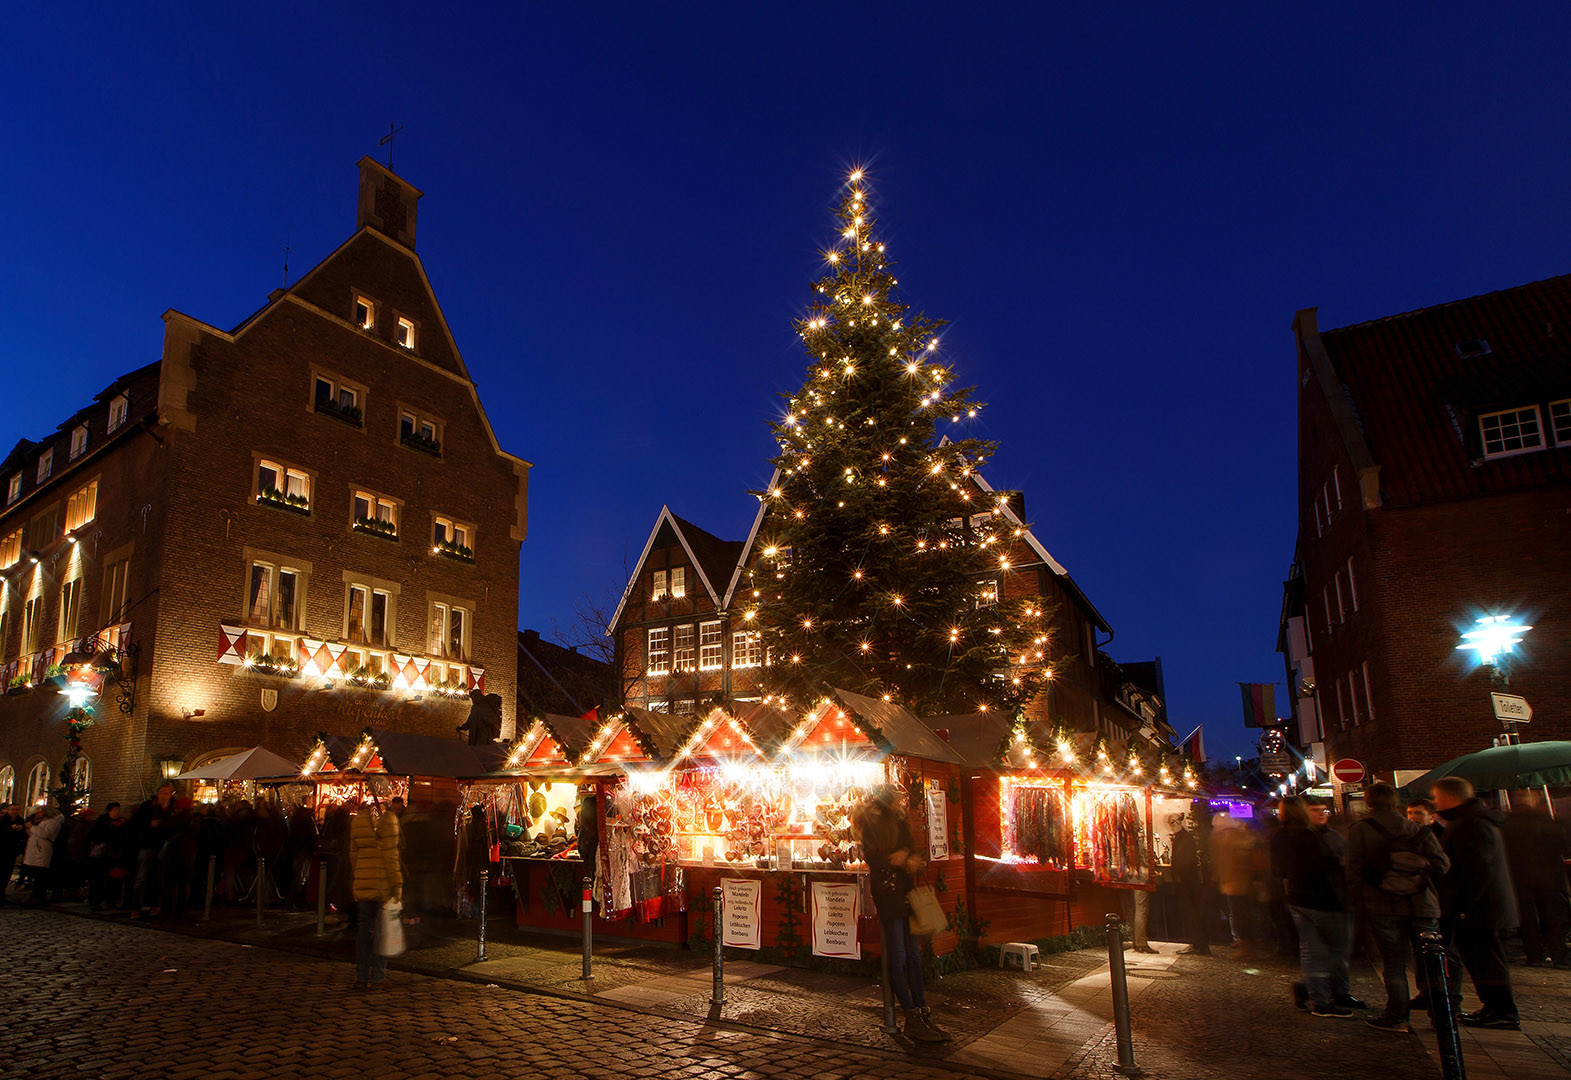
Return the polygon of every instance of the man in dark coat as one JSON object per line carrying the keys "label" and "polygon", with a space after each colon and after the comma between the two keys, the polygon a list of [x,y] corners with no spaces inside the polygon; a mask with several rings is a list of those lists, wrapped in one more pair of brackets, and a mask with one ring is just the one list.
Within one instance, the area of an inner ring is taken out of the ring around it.
{"label": "man in dark coat", "polygon": [[1210,943],[1211,929],[1218,920],[1220,909],[1214,890],[1210,860],[1212,817],[1208,801],[1197,799],[1192,802],[1189,818],[1184,827],[1174,833],[1171,848],[1171,874],[1180,894],[1191,930],[1192,942],[1182,952],[1195,955],[1211,955]]}
{"label": "man in dark coat", "polygon": [[[1399,814],[1396,788],[1387,783],[1375,783],[1366,794],[1367,815],[1353,824],[1349,832],[1346,865],[1350,896],[1355,907],[1363,911],[1382,960],[1387,999],[1384,1013],[1366,1022],[1378,1031],[1409,1032],[1410,1002],[1406,967],[1410,957],[1420,956],[1418,934],[1437,929],[1440,908],[1436,882],[1451,866],[1435,833]],[[1394,857],[1397,851],[1411,853],[1411,858]],[[1419,964],[1419,985],[1426,984]],[[1412,873],[1404,872],[1402,866],[1411,866]]]}
{"label": "man in dark coat", "polygon": [[1557,968],[1570,968],[1565,937],[1571,926],[1571,898],[1568,894],[1565,860],[1571,850],[1565,830],[1549,815],[1537,790],[1514,793],[1512,812],[1501,827],[1511,879],[1520,908],[1522,941],[1528,966],[1537,966],[1548,960]]}
{"label": "man in dark coat", "polygon": [[12,877],[17,859],[22,855],[26,841],[23,817],[15,812],[15,806],[0,806],[0,904],[6,903],[6,893]]}
{"label": "man in dark coat", "polygon": [[1440,883],[1441,928],[1472,979],[1483,1008],[1461,1017],[1462,1022],[1471,1026],[1519,1029],[1519,1019],[1500,933],[1519,924],[1517,905],[1509,874],[1504,845],[1499,826],[1506,816],[1489,808],[1475,796],[1470,782],[1460,777],[1445,777],[1435,783],[1432,793],[1441,819],[1446,825],[1441,844],[1452,866]]}

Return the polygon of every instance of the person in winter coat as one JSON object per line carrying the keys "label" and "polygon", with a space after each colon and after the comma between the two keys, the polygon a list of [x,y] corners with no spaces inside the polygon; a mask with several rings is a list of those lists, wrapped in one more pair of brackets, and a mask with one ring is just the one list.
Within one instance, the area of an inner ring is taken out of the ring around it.
{"label": "person in winter coat", "polygon": [[[91,911],[101,911],[106,906],[117,908],[124,904],[125,865],[131,858],[134,845],[129,819],[124,816],[120,802],[111,802],[93,823],[89,839],[89,902]],[[119,876],[111,876],[116,869],[120,870]]]}
{"label": "person in winter coat", "polygon": [[1191,928],[1192,943],[1182,951],[1194,955],[1211,955],[1210,943],[1211,929],[1218,915],[1211,857],[1212,816],[1208,801],[1198,799],[1193,801],[1186,825],[1174,833],[1171,848],[1171,876],[1176,885]]}
{"label": "person in winter coat", "polygon": [[403,884],[401,868],[398,817],[378,806],[374,808],[362,806],[353,819],[350,829],[350,857],[352,868],[352,893],[358,909],[358,923],[356,939],[357,989],[382,988],[387,984],[386,957],[379,952],[378,939],[384,902],[401,899]]}
{"label": "person in winter coat", "polygon": [[[1409,1032],[1410,1007],[1407,960],[1420,955],[1418,934],[1437,929],[1440,910],[1436,883],[1451,865],[1434,832],[1399,813],[1397,791],[1391,784],[1375,783],[1366,794],[1367,815],[1354,823],[1349,832],[1346,868],[1350,899],[1364,914],[1382,961],[1387,1000],[1384,1013],[1366,1022],[1378,1031]],[[1418,968],[1420,986],[1428,989],[1421,963]]]}
{"label": "person in winter coat", "polygon": [[1350,1019],[1363,1004],[1351,995],[1349,968],[1350,925],[1347,907],[1344,862],[1346,840],[1326,826],[1329,815],[1324,805],[1311,806],[1302,798],[1290,797],[1280,803],[1281,829],[1272,837],[1271,856],[1272,873],[1283,880],[1288,907],[1298,932],[1305,997],[1299,997],[1299,1007],[1320,1017]]}
{"label": "person in winter coat", "polygon": [[[1441,820],[1446,824],[1441,846],[1451,861],[1450,870],[1440,882],[1441,926],[1453,952],[1470,975],[1483,1007],[1459,1018],[1470,1026],[1519,1029],[1518,1014],[1500,933],[1520,924],[1500,827],[1505,817],[1475,797],[1471,783],[1461,777],[1445,777],[1435,783],[1432,793]],[[1459,986],[1450,995],[1459,1000]]]}
{"label": "person in winter coat", "polygon": [[1261,952],[1260,906],[1256,895],[1260,846],[1258,836],[1241,821],[1224,812],[1214,816],[1211,838],[1211,861],[1219,891],[1226,905],[1237,958],[1251,958]]}
{"label": "person in winter coat", "polygon": [[7,902],[6,896],[17,861],[22,854],[26,844],[25,823],[15,805],[0,806],[0,905]]}
{"label": "person in winter coat", "polygon": [[920,941],[909,930],[910,907],[906,896],[914,886],[913,876],[926,865],[918,854],[906,815],[897,804],[897,794],[887,789],[870,796],[853,810],[851,824],[869,867],[871,896],[882,927],[890,982],[896,998],[905,1015],[905,1035],[913,1041],[931,1043],[949,1041],[950,1037],[933,1024],[925,999]]}
{"label": "person in winter coat", "polygon": [[27,836],[23,865],[29,872],[34,889],[28,903],[33,906],[45,904],[52,874],[50,870],[54,856],[54,846],[65,821],[52,809],[42,808],[36,811],[27,828]]}
{"label": "person in winter coat", "polygon": [[1571,897],[1568,893],[1565,860],[1571,851],[1566,831],[1549,815],[1538,791],[1514,792],[1512,811],[1501,827],[1511,880],[1518,902],[1521,919],[1521,936],[1528,966],[1539,966],[1547,960],[1560,970],[1570,967],[1565,936],[1571,928]]}

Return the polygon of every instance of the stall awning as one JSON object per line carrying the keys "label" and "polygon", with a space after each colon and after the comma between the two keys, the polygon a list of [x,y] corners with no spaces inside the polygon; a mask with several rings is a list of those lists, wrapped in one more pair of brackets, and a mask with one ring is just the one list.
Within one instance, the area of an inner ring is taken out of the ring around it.
{"label": "stall awning", "polygon": [[[483,760],[474,747],[461,740],[385,730],[372,730],[371,737],[385,772],[390,775],[452,778],[476,776],[489,770],[489,763]],[[354,756],[362,741],[361,736],[329,736],[325,741],[330,759],[339,768],[344,768]]]}
{"label": "stall awning", "polygon": [[215,780],[242,780],[290,778],[298,778],[301,771],[299,766],[278,754],[259,746],[246,751],[225,757],[201,766],[187,770],[172,778],[178,780],[208,779]]}
{"label": "stall awning", "polygon": [[624,721],[631,725],[651,743],[659,760],[670,761],[675,758],[679,750],[687,741],[699,723],[698,716],[661,713],[630,706],[624,709]]}
{"label": "stall awning", "polygon": [[856,715],[866,725],[876,730],[883,744],[882,748],[893,754],[961,765],[968,764],[963,756],[940,738],[919,719],[897,704],[838,689],[833,692],[844,707]]}
{"label": "stall awning", "polygon": [[963,758],[972,769],[1025,769],[1050,767],[1059,764],[1047,725],[1041,723],[1027,724],[1024,730],[1026,741],[1016,741],[1014,724],[1000,713],[972,713],[921,718],[923,724]]}
{"label": "stall awning", "polygon": [[773,757],[790,738],[798,723],[798,719],[771,704],[756,701],[737,716],[737,720],[748,732],[753,741],[766,757]]}

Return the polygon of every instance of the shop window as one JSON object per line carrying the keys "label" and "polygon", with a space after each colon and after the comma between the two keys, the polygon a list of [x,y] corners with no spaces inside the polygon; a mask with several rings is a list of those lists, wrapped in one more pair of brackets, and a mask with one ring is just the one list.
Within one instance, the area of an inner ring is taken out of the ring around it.
{"label": "shop window", "polygon": [[667,578],[667,572],[663,570],[657,570],[652,573],[651,601],[659,601],[669,598],[669,588]]}
{"label": "shop window", "polygon": [[39,762],[33,766],[29,773],[26,788],[26,806],[32,808],[46,805],[49,791],[49,777],[50,771],[47,763]]}
{"label": "shop window", "polygon": [[102,603],[100,610],[100,622],[107,626],[116,624],[122,621],[127,604],[127,594],[129,558],[121,558],[108,563],[105,567]]}
{"label": "shop window", "polygon": [[710,621],[699,624],[699,670],[719,670],[722,666],[723,641],[721,621]]}
{"label": "shop window", "polygon": [[28,655],[38,652],[41,647],[43,616],[43,597],[35,595],[26,601],[23,612],[20,655]]}
{"label": "shop window", "polygon": [[116,430],[126,422],[128,415],[128,394],[122,393],[113,398],[110,403],[108,416],[107,431],[112,432]]}
{"label": "shop window", "polygon": [[38,459],[35,483],[41,484],[52,474],[53,448],[48,448],[41,453]]}
{"label": "shop window", "polygon": [[416,349],[416,328],[414,323],[409,319],[401,317],[396,320],[395,341],[399,346],[411,351]]}
{"label": "shop window", "polygon": [[671,658],[670,650],[671,632],[669,628],[653,628],[648,631],[647,640],[647,673],[651,675],[661,675],[669,673]]}
{"label": "shop window", "polygon": [[1509,410],[1481,415],[1479,419],[1485,458],[1494,458],[1535,451],[1543,448],[1543,443],[1538,406]]}
{"label": "shop window", "polygon": [[0,542],[0,570],[7,569],[17,564],[21,560],[23,531],[19,528],[5,536]]}
{"label": "shop window", "polygon": [[672,668],[674,672],[690,673],[696,669],[696,659],[694,645],[694,624],[682,624],[675,628]]}
{"label": "shop window", "polygon": [[66,506],[65,531],[69,533],[93,520],[96,515],[96,499],[99,481],[95,479],[68,497]]}
{"label": "shop window", "polygon": [[16,501],[20,497],[22,490],[23,476],[21,472],[17,472],[9,477],[7,488],[7,503],[9,504]]}
{"label": "shop window", "polygon": [[373,301],[363,295],[355,295],[353,310],[353,317],[355,325],[360,329],[368,331],[373,330],[375,325],[375,305]]}
{"label": "shop window", "polygon": [[432,602],[431,607],[428,640],[428,654],[446,659],[467,662],[471,656],[469,638],[472,619],[470,610],[464,607],[442,602]]}
{"label": "shop window", "polygon": [[88,438],[88,427],[83,423],[74,428],[71,435],[69,457],[72,461],[84,452],[87,446]]}
{"label": "shop window", "polygon": [[74,641],[79,634],[81,588],[82,580],[78,577],[62,584],[60,594],[58,636],[57,641]]}
{"label": "shop window", "polygon": [[303,575],[296,569],[255,560],[251,565],[247,593],[247,621],[250,626],[274,629],[297,630],[302,606]]}
{"label": "shop window", "polygon": [[367,585],[353,583],[347,586],[346,615],[346,640],[352,643],[377,647],[388,647],[390,643],[390,628],[392,617],[392,596],[388,591]]}
{"label": "shop window", "polygon": [[760,634],[756,631],[734,631],[733,636],[732,668],[757,668],[762,663],[762,647]]}
{"label": "shop window", "polygon": [[373,533],[391,539],[397,539],[399,519],[399,504],[394,500],[369,491],[355,490],[352,497],[352,516],[353,528],[358,531]]}

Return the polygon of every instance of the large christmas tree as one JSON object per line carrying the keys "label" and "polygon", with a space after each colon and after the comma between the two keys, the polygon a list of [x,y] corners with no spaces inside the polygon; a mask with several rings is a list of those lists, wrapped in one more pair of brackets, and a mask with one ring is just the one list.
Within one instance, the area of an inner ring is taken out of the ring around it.
{"label": "large christmas tree", "polygon": [[809,311],[796,324],[810,359],[804,383],[772,426],[780,449],[758,536],[750,590],[741,595],[742,626],[757,626],[769,648],[767,692],[806,705],[837,687],[893,700],[922,715],[998,710],[1011,715],[1043,689],[1048,676],[1048,611],[1037,596],[1007,597],[1012,550],[1022,529],[1002,511],[1012,493],[988,491],[976,481],[976,469],[997,449],[993,442],[966,435],[981,406],[939,357],[939,322],[914,313],[898,297],[885,246],[876,236],[864,175],[853,171],[840,201],[838,238],[824,254],[828,269]]}

